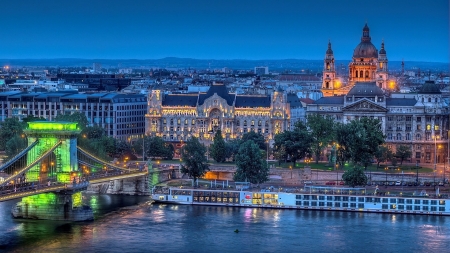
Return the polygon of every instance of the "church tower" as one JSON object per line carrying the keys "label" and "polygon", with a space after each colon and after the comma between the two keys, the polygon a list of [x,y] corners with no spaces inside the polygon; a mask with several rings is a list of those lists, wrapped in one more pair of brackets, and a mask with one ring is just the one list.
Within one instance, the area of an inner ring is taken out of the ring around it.
{"label": "church tower", "polygon": [[334,96],[335,82],[336,76],[335,65],[335,61],[333,52],[331,48],[331,42],[328,42],[328,47],[324,61],[324,65],[322,83],[322,90],[321,88],[324,97],[333,96]]}
{"label": "church tower", "polygon": [[386,52],[384,46],[384,40],[381,44],[381,48],[379,52],[378,59],[378,64],[376,74],[376,80],[378,87],[382,88],[383,89],[387,89],[388,81],[388,60],[386,56]]}

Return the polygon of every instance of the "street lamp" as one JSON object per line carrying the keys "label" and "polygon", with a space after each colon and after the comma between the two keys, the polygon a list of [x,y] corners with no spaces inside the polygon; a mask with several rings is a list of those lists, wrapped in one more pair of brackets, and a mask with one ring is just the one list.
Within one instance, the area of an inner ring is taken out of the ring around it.
{"label": "street lamp", "polygon": [[434,165],[434,191],[436,188],[436,175],[437,159],[437,148],[436,141],[438,137],[439,136],[434,135],[433,137],[435,146],[435,150]]}
{"label": "street lamp", "polygon": [[387,188],[387,173],[388,167],[385,167],[385,188]]}
{"label": "street lamp", "polygon": [[417,186],[419,184],[418,173],[419,164],[417,160],[416,165],[416,180]]}

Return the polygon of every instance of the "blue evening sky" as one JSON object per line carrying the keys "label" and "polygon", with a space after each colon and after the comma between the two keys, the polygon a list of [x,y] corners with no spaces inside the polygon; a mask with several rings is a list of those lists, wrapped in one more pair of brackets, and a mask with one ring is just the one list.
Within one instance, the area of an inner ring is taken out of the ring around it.
{"label": "blue evening sky", "polygon": [[323,59],[330,38],[337,60],[350,60],[355,46],[359,43],[364,23],[368,22],[373,43],[379,49],[383,38],[389,60],[449,62],[449,0],[382,0],[372,1],[348,0],[163,0],[1,0],[2,36],[0,44],[0,59],[26,58],[155,59],[166,57],[185,57],[203,59]]}

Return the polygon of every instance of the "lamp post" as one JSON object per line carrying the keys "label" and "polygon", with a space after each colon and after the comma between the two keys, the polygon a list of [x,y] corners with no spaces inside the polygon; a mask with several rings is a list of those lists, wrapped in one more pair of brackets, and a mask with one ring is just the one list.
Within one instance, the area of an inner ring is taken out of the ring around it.
{"label": "lamp post", "polygon": [[416,162],[416,180],[417,186],[419,184],[418,173],[419,164],[420,163]]}
{"label": "lamp post", "polygon": [[387,172],[388,168],[386,166],[385,168],[385,188],[387,188]]}
{"label": "lamp post", "polygon": [[437,159],[437,148],[436,141],[438,136],[434,135],[433,137],[435,146],[435,150],[434,165],[434,181],[433,185],[434,187],[434,191],[436,188],[436,175]]}

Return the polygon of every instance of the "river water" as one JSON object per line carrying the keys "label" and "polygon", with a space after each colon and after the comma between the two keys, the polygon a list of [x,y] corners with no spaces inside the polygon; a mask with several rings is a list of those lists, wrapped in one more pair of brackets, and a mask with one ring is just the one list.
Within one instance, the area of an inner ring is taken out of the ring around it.
{"label": "river water", "polygon": [[151,204],[148,197],[107,195],[84,195],[83,201],[94,209],[95,221],[91,222],[69,223],[46,221],[14,220],[10,215],[10,208],[18,201],[0,202],[0,252],[135,252],[325,252],[450,252],[450,217],[338,212],[244,208]]}

